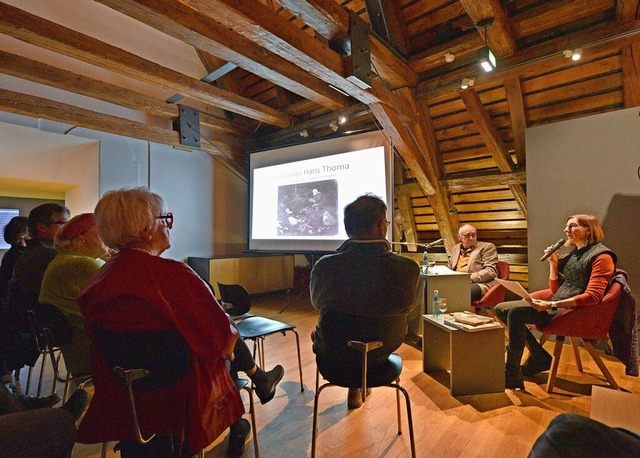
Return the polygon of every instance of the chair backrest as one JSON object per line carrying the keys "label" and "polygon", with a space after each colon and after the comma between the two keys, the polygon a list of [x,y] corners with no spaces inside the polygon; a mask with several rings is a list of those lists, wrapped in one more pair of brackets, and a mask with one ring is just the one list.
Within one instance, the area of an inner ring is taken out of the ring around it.
{"label": "chair backrest", "polygon": [[564,311],[556,316],[545,326],[538,327],[539,330],[545,334],[578,337],[589,339],[602,339],[606,338],[615,315],[620,300],[622,296],[622,286],[618,283],[614,282],[609,287],[600,303],[595,305],[582,307],[574,307]]}
{"label": "chair backrest", "polygon": [[110,368],[119,367],[126,369],[146,369],[150,371],[150,376],[133,382],[133,389],[141,391],[151,391],[165,388],[173,385],[184,378],[191,369],[191,353],[187,343],[181,335],[172,331],[157,331],[138,333],[123,333],[111,331],[103,328],[94,327],[96,343]]}
{"label": "chair backrest", "polygon": [[[224,284],[219,282],[217,283],[220,293],[220,298],[225,304],[225,308],[226,312],[233,317],[244,315],[250,311],[250,296],[246,289],[242,285],[236,284]],[[227,304],[232,304],[228,309]]]}
{"label": "chair backrest", "polygon": [[[506,290],[503,286],[496,282],[485,294],[481,299],[472,303],[472,307],[481,307],[488,308],[493,307],[505,300]],[[503,261],[498,261],[498,278],[504,280],[508,280],[510,273],[510,267],[508,263]]]}

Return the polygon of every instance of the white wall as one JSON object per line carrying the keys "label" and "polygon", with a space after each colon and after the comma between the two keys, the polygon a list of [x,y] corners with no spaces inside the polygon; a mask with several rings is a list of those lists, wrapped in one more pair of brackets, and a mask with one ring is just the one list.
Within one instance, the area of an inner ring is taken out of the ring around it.
{"label": "white wall", "polygon": [[529,283],[531,291],[548,285],[548,263],[538,261],[545,248],[562,237],[566,216],[578,213],[592,214],[599,218],[605,231],[604,243],[618,254],[618,266],[630,273],[631,289],[640,294],[640,243],[637,236],[640,220],[640,108],[633,108],[604,114],[527,129],[526,135],[527,149],[527,192],[529,209],[528,224]]}

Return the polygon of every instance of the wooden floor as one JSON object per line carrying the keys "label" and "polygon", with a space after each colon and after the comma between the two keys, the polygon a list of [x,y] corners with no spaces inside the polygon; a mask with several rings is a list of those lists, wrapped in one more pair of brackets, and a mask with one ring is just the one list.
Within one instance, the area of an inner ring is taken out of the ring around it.
{"label": "wooden floor", "polygon": [[[507,391],[495,394],[453,397],[441,382],[422,372],[421,352],[404,344],[399,351],[405,361],[400,383],[408,390],[412,403],[417,453],[418,457],[526,457],[535,440],[558,413],[573,412],[589,416],[592,385],[608,386],[586,351],[582,352],[584,373],[577,372],[572,352],[565,348],[559,368],[556,392],[549,396],[544,390],[547,374],[540,374],[533,382],[525,382],[527,391]],[[301,392],[300,388],[294,336],[273,335],[266,340],[267,370],[279,363],[283,365],[286,372],[274,399],[266,405],[256,404],[260,453],[263,458],[310,456],[310,450],[315,383],[315,364],[309,337],[317,319],[317,313],[311,307],[305,295],[293,299],[284,313],[279,313],[288,301],[287,296],[276,294],[254,298],[252,313],[296,324],[300,335],[305,391]],[[402,411],[404,435],[398,436],[396,428],[395,390],[384,388],[375,389],[362,408],[352,411],[347,410],[345,388],[329,388],[323,391],[320,401],[318,446],[317,455],[321,457],[410,457],[409,438],[404,407]],[[640,379],[624,376],[624,366],[612,357],[604,356],[604,360],[623,390],[640,394]],[[100,457],[100,446],[76,444],[73,458]],[[226,433],[206,451],[206,458],[223,457],[226,447]],[[244,456],[253,457],[253,443],[249,442]],[[469,357],[473,357],[474,348],[469,348]],[[118,456],[113,451],[107,456]],[[56,390],[62,395],[62,386]]]}

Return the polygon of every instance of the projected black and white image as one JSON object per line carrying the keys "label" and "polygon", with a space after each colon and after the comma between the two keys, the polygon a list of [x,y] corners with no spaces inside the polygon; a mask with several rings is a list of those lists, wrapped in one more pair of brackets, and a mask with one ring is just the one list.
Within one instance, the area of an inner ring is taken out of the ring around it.
{"label": "projected black and white image", "polygon": [[278,226],[277,230],[278,236],[323,236],[336,235],[338,231],[338,181],[333,180],[326,180],[278,186]]}

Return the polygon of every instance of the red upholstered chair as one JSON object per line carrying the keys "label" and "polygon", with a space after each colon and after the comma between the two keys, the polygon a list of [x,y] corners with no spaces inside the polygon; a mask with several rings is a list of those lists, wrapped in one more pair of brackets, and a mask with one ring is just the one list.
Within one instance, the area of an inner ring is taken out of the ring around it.
{"label": "red upholstered chair", "polygon": [[[493,307],[505,300],[506,289],[498,283],[496,283],[491,287],[483,297],[479,300],[472,302],[472,307],[474,307],[477,313],[481,308],[485,308],[490,316],[495,317]],[[508,263],[503,261],[498,261],[498,278],[505,280],[509,279],[510,268]]]}
{"label": "red upholstered chair", "polygon": [[[552,393],[565,337],[570,336],[579,372],[583,371],[576,340],[577,338],[582,339],[584,346],[612,388],[619,390],[619,386],[603,362],[591,341],[595,340],[606,339],[616,312],[617,307],[622,295],[622,288],[619,283],[611,283],[600,304],[590,306],[570,308],[557,315],[545,326],[536,327],[543,335],[540,341],[544,342],[552,335],[556,335],[556,341],[553,353],[553,360],[547,384],[547,392]],[[550,294],[544,294],[550,289],[543,292],[537,292],[535,296],[541,299],[550,299]]]}

